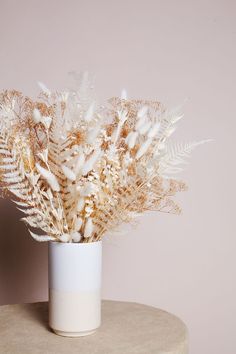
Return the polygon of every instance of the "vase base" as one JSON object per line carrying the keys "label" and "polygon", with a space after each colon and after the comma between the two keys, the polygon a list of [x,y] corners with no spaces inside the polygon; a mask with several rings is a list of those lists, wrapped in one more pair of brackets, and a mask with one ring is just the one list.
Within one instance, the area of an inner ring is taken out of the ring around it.
{"label": "vase base", "polygon": [[79,332],[69,332],[53,329],[52,329],[55,334],[66,337],[80,337],[90,335],[96,332],[96,329],[92,330],[85,331]]}

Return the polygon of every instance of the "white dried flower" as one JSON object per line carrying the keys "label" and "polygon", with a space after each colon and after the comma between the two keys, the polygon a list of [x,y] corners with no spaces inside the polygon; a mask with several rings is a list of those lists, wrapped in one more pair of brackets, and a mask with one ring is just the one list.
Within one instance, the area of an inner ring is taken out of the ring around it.
{"label": "white dried flower", "polygon": [[83,210],[85,203],[85,201],[83,197],[81,197],[78,199],[77,206],[77,211],[79,212]]}
{"label": "white dried flower", "polygon": [[96,139],[100,132],[101,127],[99,124],[98,126],[89,130],[86,140],[89,144],[93,144],[95,139]]}
{"label": "white dried flower", "polygon": [[135,126],[135,129],[138,130],[147,122],[147,120],[146,116],[142,116],[144,117],[140,117],[137,122]]}
{"label": "white dried flower", "polygon": [[150,138],[146,140],[141,146],[138,151],[136,155],[136,159],[139,159],[140,158],[146,153],[152,142],[152,139]]}
{"label": "white dried flower", "polygon": [[130,132],[126,138],[126,143],[127,143],[129,148],[131,149],[135,146],[136,140],[138,136],[138,133],[133,131],[131,132]]}
{"label": "white dried flower", "polygon": [[118,111],[119,125],[122,126],[124,124],[128,117],[128,113],[127,110],[123,110],[119,111],[121,110]]}
{"label": "white dried flower", "polygon": [[123,161],[125,166],[126,164],[126,166],[129,165],[131,162],[132,164],[133,159],[130,155],[130,154],[128,151],[125,155]]}
{"label": "white dried flower", "polygon": [[78,217],[77,217],[75,221],[75,223],[74,227],[76,231],[79,231],[80,230],[83,223],[83,222],[82,218]]}
{"label": "white dried flower", "polygon": [[33,111],[33,119],[36,125],[37,124],[40,122],[41,122],[42,117],[40,112],[36,107]]}
{"label": "white dried flower", "polygon": [[146,115],[148,111],[148,107],[146,106],[144,106],[140,108],[137,114],[138,119],[139,118],[143,118],[142,117],[146,116]]}
{"label": "white dried flower", "polygon": [[147,133],[151,126],[151,122],[149,122],[151,121],[147,122],[140,126],[138,130],[141,135],[143,135]]}
{"label": "white dried flower", "polygon": [[39,165],[41,164],[36,163],[36,167],[38,171],[41,175],[48,183],[52,189],[53,190],[57,192],[61,191],[60,190],[60,186],[54,174],[48,170],[47,170],[41,166]]}
{"label": "white dried flower", "polygon": [[91,237],[93,232],[93,223],[92,218],[88,218],[85,225],[84,233],[84,237],[87,238]]}
{"label": "white dried flower", "polygon": [[80,186],[79,190],[80,196],[85,197],[90,195],[94,192],[95,188],[95,186],[92,182],[88,182],[81,188]]}
{"label": "white dried flower", "polygon": [[98,149],[94,151],[91,157],[87,160],[82,168],[82,175],[85,175],[92,170],[95,164],[101,153],[101,151],[102,150]]}
{"label": "white dried flower", "polygon": [[52,122],[52,118],[49,116],[43,116],[41,119],[41,121],[47,130],[48,129],[49,129]]}
{"label": "white dried flower", "polygon": [[92,102],[89,107],[85,114],[84,118],[86,122],[90,122],[92,119],[94,115],[95,103],[96,102]]}
{"label": "white dried flower", "polygon": [[80,152],[75,166],[75,174],[77,175],[81,170],[84,164],[85,160],[85,156],[83,152]]}
{"label": "white dried flower", "polygon": [[89,207],[91,206],[86,206],[88,207],[85,207],[85,211],[86,215],[85,216],[86,218],[90,216],[93,212],[93,208]]}
{"label": "white dried flower", "polygon": [[61,235],[60,234],[59,238],[61,242],[67,242],[71,240],[71,235],[67,234],[69,233],[65,233]]}
{"label": "white dried flower", "polygon": [[64,174],[70,181],[74,181],[76,180],[76,176],[74,172],[72,171],[73,170],[64,165],[61,166],[63,167],[61,167]]}
{"label": "white dried flower", "polygon": [[74,243],[75,242],[80,242],[80,241],[82,237],[80,233],[78,232],[73,232],[71,233],[71,237]]}
{"label": "white dried flower", "polygon": [[147,138],[152,138],[156,136],[160,129],[160,122],[158,122],[154,124],[150,129],[147,136],[149,137]]}

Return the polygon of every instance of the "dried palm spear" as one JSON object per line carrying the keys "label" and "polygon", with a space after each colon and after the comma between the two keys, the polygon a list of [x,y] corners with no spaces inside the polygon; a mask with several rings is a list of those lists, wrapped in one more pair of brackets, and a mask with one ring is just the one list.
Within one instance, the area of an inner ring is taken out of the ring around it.
{"label": "dried palm spear", "polygon": [[[179,171],[192,149],[203,142],[171,145],[168,141],[182,115],[178,110],[168,111],[158,102],[114,98],[109,100],[107,106],[99,106],[92,98],[91,92],[86,92],[84,82],[78,90],[52,93],[40,82],[41,92],[38,100],[34,101],[17,91],[5,91],[0,94],[0,186],[4,196],[9,193],[19,208],[26,215],[21,219],[30,226],[32,237],[39,241],[53,240],[63,242],[91,242],[100,240],[106,232],[115,229],[123,222],[130,222],[139,214],[149,210],[154,210],[171,213],[179,213],[180,209],[172,199],[176,192],[183,191],[187,188],[183,182],[171,178],[172,174]],[[38,234],[38,229],[42,229],[42,234]]]}

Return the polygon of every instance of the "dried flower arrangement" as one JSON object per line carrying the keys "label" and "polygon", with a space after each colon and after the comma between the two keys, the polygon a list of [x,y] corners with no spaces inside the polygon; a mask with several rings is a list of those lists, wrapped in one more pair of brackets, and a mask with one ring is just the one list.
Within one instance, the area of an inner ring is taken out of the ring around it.
{"label": "dried flower arrangement", "polygon": [[139,214],[149,210],[173,213],[179,213],[181,208],[171,199],[177,192],[186,190],[186,184],[170,177],[172,174],[180,171],[184,160],[195,147],[205,141],[186,144],[171,144],[167,142],[174,131],[176,123],[183,117],[179,110],[167,111],[159,102],[114,98],[110,99],[106,107],[97,105],[87,92],[91,88],[83,82],[78,89],[52,93],[44,84],[40,83],[41,91],[38,100],[34,101],[17,91],[5,91],[0,94],[0,185],[3,197],[7,192],[14,197],[14,202],[25,215],[22,219],[32,228],[42,229],[43,235],[30,231],[33,238],[39,241],[82,242],[91,242],[100,240],[106,232],[115,229],[123,222],[130,222]]}

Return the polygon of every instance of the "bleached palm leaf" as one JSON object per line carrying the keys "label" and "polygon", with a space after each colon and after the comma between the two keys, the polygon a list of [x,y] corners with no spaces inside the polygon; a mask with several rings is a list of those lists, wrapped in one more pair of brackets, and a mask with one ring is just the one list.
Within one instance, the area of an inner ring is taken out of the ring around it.
{"label": "bleached palm leaf", "polygon": [[29,204],[24,202],[16,201],[18,200],[13,200],[14,203],[19,206],[24,207],[29,207]]}
{"label": "bleached palm leaf", "polygon": [[182,171],[182,168],[176,166],[186,163],[186,159],[189,158],[191,153],[196,147],[212,140],[203,140],[198,142],[182,143],[178,143],[172,144],[167,146],[167,153],[161,159],[159,163],[159,173],[166,176],[170,174],[174,174]]}
{"label": "bleached palm leaf", "polygon": [[33,238],[37,241],[41,242],[50,241],[55,241],[56,239],[55,237],[46,235],[40,235],[33,233],[30,229],[29,232]]}

